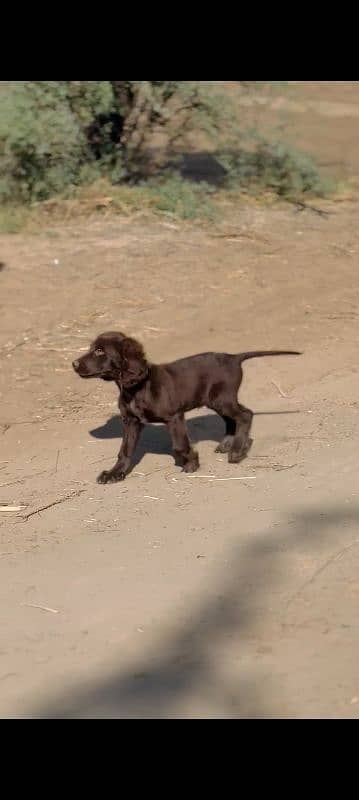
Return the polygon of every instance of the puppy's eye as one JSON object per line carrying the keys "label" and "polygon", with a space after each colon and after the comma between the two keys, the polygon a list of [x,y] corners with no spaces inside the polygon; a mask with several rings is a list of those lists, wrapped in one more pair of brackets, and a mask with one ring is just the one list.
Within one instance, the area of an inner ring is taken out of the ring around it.
{"label": "puppy's eye", "polygon": [[105,354],[102,348],[97,348],[94,353],[95,356],[98,357],[103,356]]}

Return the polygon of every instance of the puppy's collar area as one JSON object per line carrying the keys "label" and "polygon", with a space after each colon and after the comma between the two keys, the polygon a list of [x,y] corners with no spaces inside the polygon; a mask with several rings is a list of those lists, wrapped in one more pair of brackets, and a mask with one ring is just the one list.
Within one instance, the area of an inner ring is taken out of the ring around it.
{"label": "puppy's collar area", "polygon": [[148,379],[150,372],[150,365],[147,365],[146,370],[139,379],[130,384],[125,385],[123,382],[123,370],[117,370],[116,383],[121,393],[125,392],[131,392],[139,390],[145,384]]}

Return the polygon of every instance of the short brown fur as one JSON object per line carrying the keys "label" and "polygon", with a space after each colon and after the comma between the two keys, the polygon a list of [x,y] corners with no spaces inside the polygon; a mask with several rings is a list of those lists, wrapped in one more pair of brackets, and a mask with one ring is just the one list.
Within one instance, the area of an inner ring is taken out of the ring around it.
{"label": "short brown fur", "polygon": [[124,480],[130,469],[133,455],[143,426],[147,423],[164,423],[168,426],[176,459],[181,463],[185,472],[195,472],[199,467],[199,459],[189,440],[184,415],[188,411],[205,406],[220,414],[225,424],[225,435],[215,452],[228,453],[229,463],[238,463],[246,457],[252,444],[250,433],[253,415],[251,411],[238,403],[237,394],[243,378],[242,362],[255,357],[285,355],[301,355],[296,351],[256,351],[234,355],[210,352],[188,357],[166,364],[155,365],[148,362],[143,347],[138,341],[119,332],[108,332],[100,335],[91,346],[88,353],[72,363],[76,373],[83,378],[96,377],[115,382],[120,390],[119,405],[124,427],[123,441],[116,463],[112,469],[101,473],[97,482],[106,483]]}

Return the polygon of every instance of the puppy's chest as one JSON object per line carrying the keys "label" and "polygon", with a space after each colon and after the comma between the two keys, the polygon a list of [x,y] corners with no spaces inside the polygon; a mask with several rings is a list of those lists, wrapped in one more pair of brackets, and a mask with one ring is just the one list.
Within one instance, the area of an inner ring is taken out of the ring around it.
{"label": "puppy's chest", "polygon": [[137,418],[142,424],[146,424],[158,422],[162,421],[153,411],[151,408],[149,408],[145,401],[140,401],[133,398],[128,402],[124,402],[121,398],[119,402],[119,406],[122,416],[129,413],[133,416]]}

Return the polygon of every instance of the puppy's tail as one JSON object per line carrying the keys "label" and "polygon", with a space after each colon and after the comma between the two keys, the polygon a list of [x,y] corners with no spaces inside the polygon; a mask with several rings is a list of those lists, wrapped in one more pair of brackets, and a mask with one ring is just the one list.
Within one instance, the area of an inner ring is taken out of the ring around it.
{"label": "puppy's tail", "polygon": [[275,356],[303,355],[301,352],[295,351],[284,351],[274,350],[272,351],[254,351],[238,354],[237,358],[240,364],[245,361],[250,359],[262,357]]}

